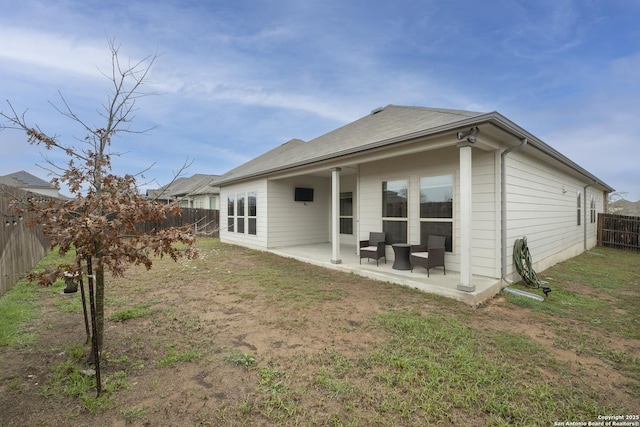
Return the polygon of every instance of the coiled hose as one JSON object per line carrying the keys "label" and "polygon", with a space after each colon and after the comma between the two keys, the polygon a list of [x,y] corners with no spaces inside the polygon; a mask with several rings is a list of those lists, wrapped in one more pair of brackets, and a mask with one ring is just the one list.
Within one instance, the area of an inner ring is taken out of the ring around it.
{"label": "coiled hose", "polygon": [[532,288],[540,288],[546,282],[542,282],[538,277],[532,266],[532,259],[527,244],[526,235],[521,239],[516,239],[514,243],[513,260],[515,266],[518,273],[522,278],[526,285]]}

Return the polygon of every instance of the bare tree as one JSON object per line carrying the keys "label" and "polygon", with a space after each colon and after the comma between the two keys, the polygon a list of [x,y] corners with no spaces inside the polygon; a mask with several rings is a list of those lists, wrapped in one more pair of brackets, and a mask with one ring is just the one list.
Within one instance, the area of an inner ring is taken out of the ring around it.
{"label": "bare tree", "polygon": [[[51,248],[57,248],[61,256],[75,249],[76,256],[73,263],[52,268],[38,275],[41,285],[49,285],[66,274],[89,274],[89,285],[95,279],[95,315],[96,325],[94,350],[97,355],[103,347],[104,324],[105,271],[109,270],[114,275],[122,275],[129,265],[144,265],[147,269],[151,268],[154,256],[169,256],[176,261],[180,256],[196,257],[194,236],[189,227],[160,229],[145,233],[136,231],[136,225],[147,221],[162,222],[168,214],[179,215],[180,209],[177,205],[164,205],[145,198],[139,193],[135,175],[118,176],[112,173],[111,158],[118,153],[111,153],[111,140],[119,134],[146,132],[133,130],[130,126],[136,110],[136,100],[148,94],[141,89],[157,56],[151,56],[132,64],[123,64],[120,59],[118,46],[110,39],[111,71],[106,76],[113,85],[106,102],[102,105],[101,116],[104,121],[101,127],[92,127],[75,113],[61,94],[62,108],[54,106],[58,112],[80,125],[86,135],[83,140],[76,141],[75,145],[62,142],[58,137],[45,134],[37,125],[28,125],[24,113],[19,115],[9,102],[10,113],[0,113],[7,122],[0,129],[18,129],[27,133],[28,143],[42,146],[48,150],[60,149],[69,159],[66,164],[60,165],[45,158],[56,176],[51,182],[58,187],[65,183],[73,197],[69,200],[50,200],[45,202],[29,199],[15,205],[21,212],[32,212],[31,224],[42,225],[45,234],[51,238]],[[184,245],[176,246],[181,241]]]}

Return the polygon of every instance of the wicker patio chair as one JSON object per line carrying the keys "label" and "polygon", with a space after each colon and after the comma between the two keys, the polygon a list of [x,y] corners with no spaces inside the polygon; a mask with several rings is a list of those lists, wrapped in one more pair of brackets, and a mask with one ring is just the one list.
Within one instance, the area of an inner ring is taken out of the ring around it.
{"label": "wicker patio chair", "polygon": [[429,270],[432,268],[442,266],[446,276],[445,257],[445,236],[429,235],[427,245],[412,245],[410,258],[411,264],[411,270],[413,273],[413,268],[417,266],[426,268],[428,276],[429,278]]}
{"label": "wicker patio chair", "polygon": [[385,248],[386,236],[385,232],[370,232],[369,240],[362,240],[359,242],[360,254],[360,264],[362,259],[363,258],[372,259],[376,259],[376,265],[378,266],[379,259],[384,257],[386,262]]}

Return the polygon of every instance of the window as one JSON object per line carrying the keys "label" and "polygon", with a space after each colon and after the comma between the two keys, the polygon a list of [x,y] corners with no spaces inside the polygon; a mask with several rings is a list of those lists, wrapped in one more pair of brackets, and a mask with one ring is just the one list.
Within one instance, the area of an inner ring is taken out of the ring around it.
{"label": "window", "polygon": [[210,196],[209,199],[209,209],[217,210],[218,209],[218,197],[216,196]]}
{"label": "window", "polygon": [[596,221],[596,201],[594,196],[592,194],[591,198],[590,207],[590,215],[591,223],[595,223]]}
{"label": "window", "polygon": [[408,205],[407,201],[408,191],[408,180],[396,180],[394,181],[384,181],[382,184],[382,204],[383,230],[386,234],[386,240],[387,244],[402,243],[407,243],[407,219]]}
{"label": "window", "polygon": [[229,195],[231,196],[228,196],[227,211],[228,222],[227,226],[227,230],[230,232],[234,232],[234,227],[235,203],[235,199],[233,195]]}
{"label": "window", "polygon": [[577,224],[578,226],[581,225],[581,196],[582,196],[581,192],[578,192],[577,195]]}
{"label": "window", "polygon": [[246,193],[239,193],[228,196],[227,206],[228,226],[228,232],[245,233],[252,235],[257,235],[257,197],[256,192],[250,192]]}
{"label": "window", "polygon": [[420,218],[444,218],[453,219],[453,175],[443,175],[445,176],[426,177],[420,178]]}
{"label": "window", "polygon": [[237,196],[236,220],[236,229],[237,233],[245,233],[245,194],[240,192]]}
{"label": "window", "polygon": [[248,234],[255,235],[257,234],[257,197],[255,192],[248,192]]}
{"label": "window", "polygon": [[453,175],[441,175],[443,176],[421,177],[420,182],[420,240],[421,244],[427,244],[429,234],[446,236],[445,245],[447,252],[452,252],[453,242]]}
{"label": "window", "polygon": [[353,234],[353,197],[352,192],[344,192],[340,194],[340,203],[339,207],[340,211],[339,213],[340,217],[339,221],[340,225],[340,234]]}

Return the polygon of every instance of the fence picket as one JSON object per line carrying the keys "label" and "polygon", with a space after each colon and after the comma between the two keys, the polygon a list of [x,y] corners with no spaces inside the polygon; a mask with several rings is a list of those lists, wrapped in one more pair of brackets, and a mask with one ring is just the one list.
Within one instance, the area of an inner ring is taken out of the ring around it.
{"label": "fence picket", "polygon": [[610,214],[599,214],[598,221],[598,245],[601,246],[617,248],[640,251],[640,217]]}
{"label": "fence picket", "polygon": [[[11,205],[13,201],[26,201],[28,197],[47,198],[18,188],[0,184],[0,213],[2,220],[0,224],[0,297],[29,272],[49,251],[50,241],[43,233],[41,227],[27,227],[28,213],[22,215],[22,220]],[[182,208],[180,216],[170,216],[162,223],[154,223],[150,221],[139,226],[138,231],[145,232],[170,227],[192,226],[196,234],[214,237],[219,237],[219,210]]]}
{"label": "fence picket", "polygon": [[12,206],[12,202],[19,201],[26,201],[28,197],[46,197],[22,190],[18,188],[0,184],[0,210],[2,217],[2,223],[0,223],[0,296],[6,292],[40,261],[49,250],[50,241],[43,233],[41,227],[27,227],[29,213],[18,215]]}

